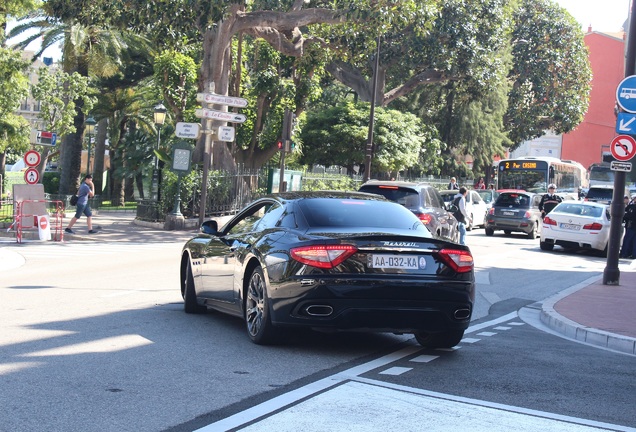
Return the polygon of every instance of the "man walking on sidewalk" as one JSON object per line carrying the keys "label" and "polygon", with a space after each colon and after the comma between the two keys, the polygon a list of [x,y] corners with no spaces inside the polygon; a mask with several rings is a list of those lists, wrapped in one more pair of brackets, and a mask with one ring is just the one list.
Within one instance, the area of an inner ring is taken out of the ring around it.
{"label": "man walking on sidewalk", "polygon": [[72,228],[79,218],[84,214],[87,220],[88,234],[94,234],[98,232],[92,228],[92,212],[87,199],[94,197],[94,185],[92,179],[92,175],[88,174],[81,185],[77,194],[78,198],[76,206],[76,212],[74,217],[70,221],[68,225],[65,229],[66,233],[74,234]]}

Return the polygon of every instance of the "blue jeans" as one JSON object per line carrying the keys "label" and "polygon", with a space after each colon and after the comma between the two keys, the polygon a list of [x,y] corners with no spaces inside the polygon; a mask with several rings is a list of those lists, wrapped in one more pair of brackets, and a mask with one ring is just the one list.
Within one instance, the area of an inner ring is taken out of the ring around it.
{"label": "blue jeans", "polygon": [[458,222],[459,239],[459,243],[462,245],[465,245],[466,229],[466,224],[463,222]]}

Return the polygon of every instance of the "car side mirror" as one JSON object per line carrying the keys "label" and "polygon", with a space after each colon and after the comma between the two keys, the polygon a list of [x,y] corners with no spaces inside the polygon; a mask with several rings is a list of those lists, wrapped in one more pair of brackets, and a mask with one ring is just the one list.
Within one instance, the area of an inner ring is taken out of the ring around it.
{"label": "car side mirror", "polygon": [[209,220],[204,222],[201,226],[200,231],[206,234],[211,235],[218,235],[218,225],[217,221],[213,220]]}

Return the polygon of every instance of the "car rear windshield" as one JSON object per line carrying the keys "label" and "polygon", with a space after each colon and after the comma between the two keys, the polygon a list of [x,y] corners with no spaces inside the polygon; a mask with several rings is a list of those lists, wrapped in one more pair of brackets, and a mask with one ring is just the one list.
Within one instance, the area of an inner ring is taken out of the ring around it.
{"label": "car rear windshield", "polygon": [[420,206],[420,200],[419,195],[416,190],[394,186],[367,185],[360,188],[361,192],[371,193],[381,195],[388,199],[388,200],[396,202],[408,208],[415,208]]}
{"label": "car rear windshield", "polygon": [[552,211],[563,213],[575,215],[585,216],[592,217],[599,217],[602,215],[603,209],[599,207],[587,205],[577,204],[562,203],[556,208]]}
{"label": "car rear windshield", "polygon": [[298,204],[310,227],[362,227],[403,229],[428,231],[417,217],[407,209],[392,202],[370,200],[314,198],[301,200]]}
{"label": "car rear windshield", "polygon": [[587,199],[595,199],[602,200],[611,201],[613,197],[613,189],[607,188],[590,188],[587,195]]}
{"label": "car rear windshield", "polygon": [[504,206],[516,208],[530,208],[530,197],[526,195],[522,194],[514,193],[502,193],[497,199],[494,206]]}

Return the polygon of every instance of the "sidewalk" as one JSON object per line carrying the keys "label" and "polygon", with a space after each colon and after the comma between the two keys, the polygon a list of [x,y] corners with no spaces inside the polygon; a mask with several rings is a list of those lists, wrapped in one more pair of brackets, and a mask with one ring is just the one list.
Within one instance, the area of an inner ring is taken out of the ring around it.
{"label": "sidewalk", "polygon": [[603,285],[602,274],[562,292],[555,296],[543,302],[541,314],[541,321],[551,329],[573,339],[595,345],[630,354],[636,355],[636,314],[634,310],[636,306],[636,262],[622,259],[620,263],[620,285]]}
{"label": "sidewalk", "polygon": [[[602,285],[602,275],[589,279],[546,300],[542,303],[541,321],[551,329],[573,339],[622,352],[636,355],[636,266],[636,262],[622,259],[620,263],[620,286]],[[85,219],[81,218],[73,228],[75,234],[64,233],[64,242],[87,241],[134,242],[156,243],[170,241],[186,241],[198,233],[198,220],[187,221],[186,230],[178,231],[164,231],[162,223],[136,221],[134,212],[100,211],[93,219],[93,227],[99,227],[99,234],[88,234]],[[15,233],[0,229],[0,271],[7,265],[22,265],[12,261],[21,258],[2,250],[1,243],[15,242]],[[23,237],[25,242],[37,240],[37,230],[27,230]],[[221,226],[229,217],[218,218]]]}

